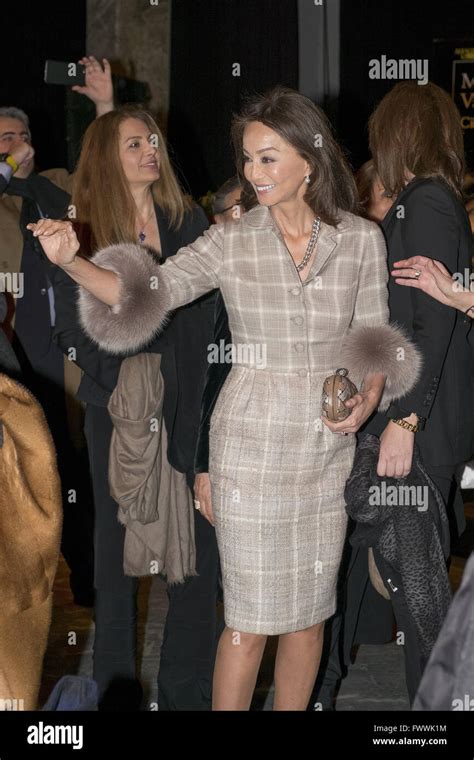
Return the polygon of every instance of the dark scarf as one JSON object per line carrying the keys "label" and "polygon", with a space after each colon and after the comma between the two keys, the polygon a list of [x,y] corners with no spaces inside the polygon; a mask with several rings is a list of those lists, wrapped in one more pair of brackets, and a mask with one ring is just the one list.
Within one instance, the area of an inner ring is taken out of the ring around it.
{"label": "dark scarf", "polygon": [[[376,473],[380,443],[378,437],[368,434],[360,434],[353,467],[345,489],[345,497],[348,515],[356,522],[356,528],[349,541],[355,546],[376,547],[386,562],[401,575],[407,606],[414,623],[423,657],[427,659],[439,633],[451,601],[451,593],[445,560],[449,554],[449,527],[444,502],[437,488],[426,472],[418,449],[415,444],[412,470],[405,479],[381,478]],[[427,510],[422,511],[415,505],[401,505],[375,504],[371,487],[375,486],[383,493],[384,484],[388,494],[394,485],[399,493],[400,486],[424,487],[423,493],[428,494]]]}

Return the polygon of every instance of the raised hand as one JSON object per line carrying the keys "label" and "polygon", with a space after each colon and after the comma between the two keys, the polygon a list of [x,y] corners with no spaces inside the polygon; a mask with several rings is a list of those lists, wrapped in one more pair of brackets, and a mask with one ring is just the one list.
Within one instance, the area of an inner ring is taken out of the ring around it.
{"label": "raised hand", "polygon": [[85,66],[85,86],[74,85],[71,89],[88,97],[96,105],[97,115],[99,115],[113,109],[113,88],[110,64],[106,58],[102,59],[102,64],[93,56],[85,56],[79,60],[79,63]]}
{"label": "raised hand", "polygon": [[75,232],[71,222],[53,220],[49,219],[42,219],[35,223],[31,223],[26,226],[40,242],[46,255],[51,262],[62,267],[67,267],[73,264],[80,246]]}

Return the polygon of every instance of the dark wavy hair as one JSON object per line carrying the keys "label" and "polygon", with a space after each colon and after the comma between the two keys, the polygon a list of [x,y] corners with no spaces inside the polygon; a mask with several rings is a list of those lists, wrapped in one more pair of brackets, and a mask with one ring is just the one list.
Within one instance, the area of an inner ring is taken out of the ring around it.
{"label": "dark wavy hair", "polygon": [[413,81],[405,81],[398,84],[383,98],[369,119],[369,143],[376,170],[383,186],[391,194],[396,195],[406,186],[406,169],[419,178],[436,178],[445,181],[461,200],[464,171],[464,153],[463,134],[458,110],[448,93],[433,83],[419,85]]}
{"label": "dark wavy hair", "polygon": [[[354,178],[345,156],[333,135],[331,126],[324,112],[307,97],[290,88],[278,85],[263,95],[250,96],[245,102],[239,115],[234,115],[231,128],[231,137],[235,153],[237,173],[242,185],[242,200],[245,208],[249,209],[258,203],[253,187],[246,179],[244,173],[243,138],[245,127],[252,122],[260,122],[270,128],[295,148],[299,155],[311,165],[311,179],[304,197],[306,204],[327,224],[334,226],[339,222],[339,211],[346,211],[359,214],[358,196]],[[321,147],[315,144],[321,142]]]}

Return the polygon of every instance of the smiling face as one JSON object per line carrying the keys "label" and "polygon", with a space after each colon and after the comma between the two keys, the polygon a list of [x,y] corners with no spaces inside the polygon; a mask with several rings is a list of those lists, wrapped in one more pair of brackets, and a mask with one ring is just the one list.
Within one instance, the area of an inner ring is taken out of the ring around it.
{"label": "smiling face", "polygon": [[273,130],[260,122],[251,122],[245,128],[243,136],[244,172],[246,178],[254,188],[259,203],[269,207],[298,200],[303,200],[307,187],[305,176],[311,173],[311,168],[308,162],[299,155],[294,147]]}
{"label": "smiling face", "polygon": [[145,123],[139,119],[133,118],[126,118],[119,127],[119,154],[121,162],[127,181],[132,185],[150,185],[160,177],[160,162],[159,151],[154,142],[154,137]]}

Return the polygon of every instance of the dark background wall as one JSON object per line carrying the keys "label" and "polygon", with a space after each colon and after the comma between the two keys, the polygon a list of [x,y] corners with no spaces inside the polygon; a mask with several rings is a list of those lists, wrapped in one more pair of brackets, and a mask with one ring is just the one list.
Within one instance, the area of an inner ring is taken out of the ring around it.
{"label": "dark background wall", "polygon": [[472,0],[451,0],[447,2],[436,2],[425,0],[341,0],[341,86],[339,102],[339,135],[349,150],[356,169],[368,157],[366,125],[371,111],[396,82],[392,80],[371,80],[368,76],[369,60],[383,55],[396,59],[414,58],[429,59],[429,79],[449,90],[450,67],[442,67],[440,72],[434,61],[434,39],[471,39],[471,46],[474,45],[474,8]]}
{"label": "dark background wall", "polygon": [[86,25],[86,0],[70,0],[66,2],[30,2],[11,3],[3,9],[4,32],[1,37],[1,53],[2,69],[0,95],[0,105],[14,105],[23,109],[29,115],[36,153],[37,165],[41,169],[67,165],[66,120],[66,87],[47,85],[43,82],[45,59],[76,61],[85,53]]}
{"label": "dark background wall", "polygon": [[[170,116],[168,137],[172,145],[175,159],[195,195],[214,189],[234,171],[229,132],[232,111],[237,111],[246,91],[262,91],[279,82],[298,88],[297,1],[290,0],[173,0]],[[355,169],[368,158],[367,131],[366,127],[370,112],[396,82],[392,80],[371,80],[368,76],[369,60],[384,55],[397,59],[414,58],[429,59],[429,78],[450,91],[450,61],[437,65],[433,40],[438,38],[474,42],[474,19],[472,0],[452,0],[448,3],[435,3],[431,0],[341,0],[340,80],[341,86],[335,128]],[[233,62],[241,63],[241,77],[232,77]]]}
{"label": "dark background wall", "polygon": [[[170,111],[168,125],[168,140],[174,152],[175,161],[184,172],[194,194],[200,195],[211,189],[215,190],[226,179],[234,173],[233,157],[229,140],[229,132],[232,112],[238,111],[244,94],[248,92],[261,92],[278,83],[297,88],[298,76],[297,1],[292,0],[173,0],[170,93]],[[233,63],[240,63],[241,77],[232,76]]]}
{"label": "dark background wall", "polygon": [[[263,91],[277,83],[298,88],[297,0],[172,0],[172,41],[168,135],[172,157],[184,185],[197,196],[215,188],[235,171],[229,135],[232,112],[238,111],[245,93]],[[429,58],[431,78],[436,82],[438,75],[433,62],[434,38],[469,39],[474,37],[472,0],[455,0],[440,4],[426,0],[341,0],[341,88],[336,129],[356,169],[367,157],[366,123],[372,109],[394,83],[390,80],[369,80],[368,61],[383,54],[395,58]],[[66,88],[42,83],[45,59],[76,60],[85,52],[86,20],[86,2],[49,3],[45,1],[22,3],[21,10],[11,6],[5,18],[15,33],[2,35],[2,73],[1,104],[21,106],[30,115],[39,168],[68,165],[66,105]],[[241,64],[240,76],[232,76],[233,63]],[[76,140],[77,136],[70,128],[69,138]]]}

